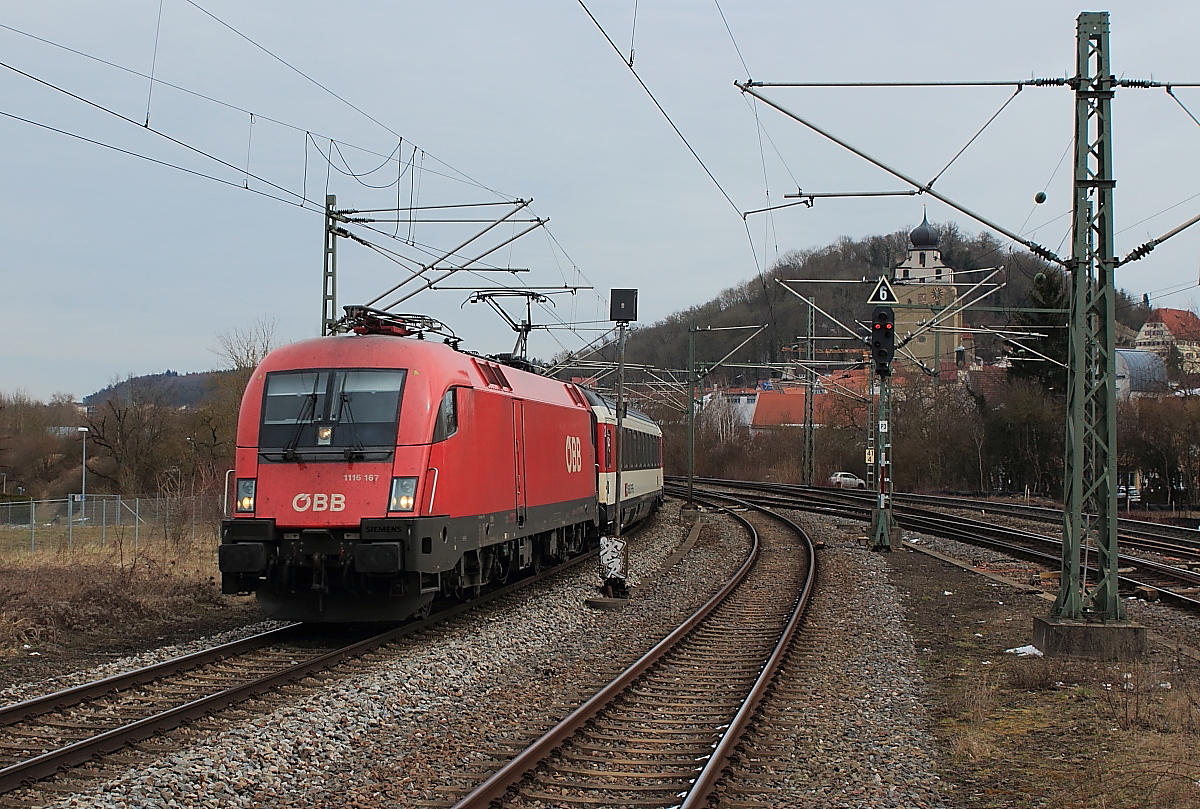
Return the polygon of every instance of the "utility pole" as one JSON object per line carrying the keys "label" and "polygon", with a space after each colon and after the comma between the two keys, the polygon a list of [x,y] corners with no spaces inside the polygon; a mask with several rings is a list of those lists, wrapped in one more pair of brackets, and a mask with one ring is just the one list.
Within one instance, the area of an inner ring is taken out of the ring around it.
{"label": "utility pole", "polygon": [[809,486],[814,485],[815,463],[815,432],[814,415],[815,373],[815,308],[811,299],[805,299],[808,304],[807,339],[807,363],[806,372],[807,386],[805,400],[803,455],[803,484]]}
{"label": "utility pole", "polygon": [[695,351],[696,329],[694,317],[690,322],[689,333],[688,390],[688,417],[687,421],[688,433],[688,496],[686,508],[694,509],[695,435],[696,388],[697,384]]}
{"label": "utility pole", "polygon": [[[1124,612],[1117,593],[1117,529],[1115,425],[1114,270],[1112,209],[1114,184],[1111,162],[1111,104],[1114,88],[1109,56],[1109,26],[1107,13],[1082,13],[1078,19],[1075,126],[1075,161],[1068,366],[1064,515],[1063,575],[1053,615],[1071,619],[1123,620]],[[1099,581],[1090,593],[1080,563],[1082,550],[1094,542],[1098,555]]]}
{"label": "utility pole", "polygon": [[[1115,258],[1113,244],[1112,100],[1117,81],[1111,70],[1109,51],[1109,20],[1107,12],[1082,12],[1077,19],[1077,69],[1072,84],[1075,91],[1075,151],[1067,399],[1064,512],[1061,580],[1050,620],[1035,619],[1034,642],[1042,651],[1116,657],[1138,656],[1145,651],[1145,629],[1127,623],[1118,592],[1115,366]],[[1086,554],[1094,544],[1096,555],[1095,586],[1088,585]],[[1092,631],[1097,624],[1109,626],[1110,631]]]}
{"label": "utility pole", "polygon": [[[695,507],[693,498],[695,465],[695,415],[696,405],[695,396],[698,383],[713,370],[721,366],[735,353],[746,345],[765,329],[767,325],[754,326],[708,327],[699,330],[692,319],[689,331],[689,358],[688,381],[689,410],[688,423],[688,502],[685,507],[690,509]],[[698,331],[731,331],[745,329],[755,329],[753,333],[714,363],[707,366],[703,374],[696,374],[695,345],[695,336]]]}
{"label": "utility pole", "polygon": [[[941,194],[926,183],[899,172],[762,95],[757,87],[826,86],[836,85],[735,82],[735,86],[912,187],[907,191],[865,192],[869,195],[927,195],[1022,245],[1041,258],[1065,266],[1072,274],[1067,404],[1062,579],[1050,620],[1035,619],[1034,642],[1044,653],[1130,659],[1145,652],[1145,629],[1127,622],[1118,594],[1115,396],[1115,268],[1145,256],[1163,242],[1200,223],[1200,215],[1139,246],[1118,262],[1113,251],[1112,100],[1116,87],[1172,87],[1154,80],[1117,78],[1112,72],[1109,54],[1109,18],[1107,12],[1081,12],[1077,18],[1077,68],[1075,77],[1036,79],[1016,86],[1070,86],[1075,92],[1074,183],[1072,256],[1068,261]],[[1095,586],[1088,585],[1086,557],[1094,543],[1097,558]],[[817,197],[861,196],[864,192],[797,194],[807,205]]]}
{"label": "utility pole", "polygon": [[336,195],[327,195],[326,200],[323,286],[323,308],[321,334],[325,336],[333,334],[338,317],[336,307],[337,247],[338,229],[336,222],[340,221],[336,209]]}

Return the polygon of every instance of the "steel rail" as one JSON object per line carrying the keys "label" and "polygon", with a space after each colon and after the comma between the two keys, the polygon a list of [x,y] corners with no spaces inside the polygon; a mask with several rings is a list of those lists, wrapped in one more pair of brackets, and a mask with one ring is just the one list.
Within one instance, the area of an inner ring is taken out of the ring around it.
{"label": "steel rail", "polygon": [[[1052,570],[1061,566],[1061,538],[1003,527],[958,516],[950,516],[912,506],[894,506],[893,510],[898,526],[965,543],[987,547],[1043,565]],[[847,491],[741,481],[706,479],[709,485],[768,491],[772,494],[754,496],[756,502],[769,502],[772,506],[820,513],[829,513],[858,520],[870,519],[874,496]],[[1118,575],[1118,582],[1127,592],[1143,588],[1156,594],[1159,599],[1190,610],[1200,611],[1200,599],[1174,590],[1171,585],[1135,577],[1127,573]],[[1200,587],[1200,573],[1189,570],[1121,552],[1118,562],[1123,567],[1132,567],[1153,573],[1171,582]],[[1031,546],[1043,545],[1053,551],[1041,551]],[[1088,566],[1087,575],[1096,575],[1096,568]],[[1025,545],[1013,544],[1012,540],[1025,541]]]}
{"label": "steel rail", "polygon": [[300,632],[301,624],[292,624],[125,673],[0,707],[0,726],[12,725],[29,718],[70,707],[108,694],[123,691],[165,677],[184,672],[269,645],[285,641]]}
{"label": "steel rail", "polygon": [[744,562],[722,588],[675,629],[610,682],[524,750],[455,803],[452,809],[483,809],[502,797],[566,740],[609,705],[633,682],[674,647],[719,606],[747,576],[759,558],[760,544],[758,534],[750,524],[738,515],[727,512],[745,524],[751,533],[751,550]]}
{"label": "steel rail", "polygon": [[[1057,569],[1061,564],[1061,539],[1013,529],[1007,529],[958,517],[937,517],[901,509],[896,514],[897,522],[903,527],[948,538],[967,543],[994,548]],[[1165,564],[1144,558],[1121,553],[1118,561],[1121,566],[1150,571],[1166,579],[1200,587],[1200,575],[1193,571]],[[1200,600],[1174,591],[1169,586],[1125,574],[1118,574],[1118,581],[1126,592],[1145,587],[1156,592],[1161,600],[1194,610],[1200,610]],[[1027,546],[1014,545],[1006,541],[1010,537],[1020,538],[1032,544],[1044,545],[1051,550],[1043,552]],[[1098,575],[1099,571],[1094,566],[1088,565],[1084,567],[1089,576]]]}
{"label": "steel rail", "polygon": [[749,508],[754,508],[788,525],[806,545],[810,562],[807,575],[790,617],[760,675],[703,768],[697,775],[692,788],[677,809],[699,809],[710,797],[748,727],[762,700],[779,671],[806,613],[816,579],[817,563],[815,548],[810,537],[799,525],[784,516],[737,498],[729,498]]}
{"label": "steel rail", "polygon": [[[1063,513],[1062,508],[935,495],[895,494],[892,501],[897,504],[926,504],[1006,515],[1055,524],[1061,524]],[[1153,544],[1155,550],[1173,553],[1188,553],[1200,556],[1200,530],[1130,518],[1119,518],[1118,523],[1120,535],[1129,544],[1135,543],[1143,547],[1148,543]],[[837,490],[820,487],[791,484],[772,484],[712,478],[697,478],[697,482],[736,488],[752,487],[758,490],[768,490],[847,502],[870,502],[874,495],[850,490]],[[1165,541],[1172,543],[1167,549],[1157,544]]]}
{"label": "steel rail", "polygon": [[[411,622],[281,670],[192,701],[0,769],[0,794],[25,786],[101,755],[114,752],[132,744],[279,687],[332,667],[346,660],[363,655],[403,637],[525,588],[595,557],[599,551],[592,550],[540,573],[417,621]],[[48,703],[63,695],[77,696],[71,704],[82,702],[97,695],[79,696],[96,690],[101,695],[115,690],[110,681],[139,677],[152,670],[162,670],[141,680],[161,678],[179,661],[207,654],[201,652],[114,678],[107,679],[15,705],[6,710],[20,710],[30,717],[46,712],[38,702]],[[193,669],[197,665],[188,665],[185,670]],[[301,624],[282,628],[288,630]],[[230,656],[223,653],[218,659]]]}
{"label": "steel rail", "polygon": [[32,758],[0,770],[0,792],[6,792],[57,773],[65,768],[79,765],[98,755],[111,753],[163,731],[176,728],[183,724],[327,668],[349,658],[362,655],[396,639],[409,628],[401,627],[276,672],[179,706]]}

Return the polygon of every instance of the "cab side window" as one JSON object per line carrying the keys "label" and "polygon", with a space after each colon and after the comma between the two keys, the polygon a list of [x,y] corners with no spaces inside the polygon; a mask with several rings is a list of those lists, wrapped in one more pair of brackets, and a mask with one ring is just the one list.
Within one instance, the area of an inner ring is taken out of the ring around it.
{"label": "cab side window", "polygon": [[439,406],[434,429],[433,442],[436,443],[445,440],[457,432],[458,428],[458,388],[450,387],[443,396]]}

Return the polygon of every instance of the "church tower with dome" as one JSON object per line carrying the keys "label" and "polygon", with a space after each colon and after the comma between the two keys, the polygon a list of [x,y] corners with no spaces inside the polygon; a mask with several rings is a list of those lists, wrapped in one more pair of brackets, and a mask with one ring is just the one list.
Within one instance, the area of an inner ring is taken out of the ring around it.
{"label": "church tower with dome", "polygon": [[893,270],[893,283],[898,305],[894,308],[897,344],[936,320],[936,325],[914,337],[896,356],[902,366],[907,358],[904,354],[905,350],[931,370],[937,369],[941,377],[953,376],[951,369],[967,364],[973,359],[974,351],[972,336],[963,332],[962,312],[943,316],[958,297],[954,270],[943,262],[938,245],[939,237],[930,225],[926,213],[921,224],[910,233],[911,246],[906,259]]}

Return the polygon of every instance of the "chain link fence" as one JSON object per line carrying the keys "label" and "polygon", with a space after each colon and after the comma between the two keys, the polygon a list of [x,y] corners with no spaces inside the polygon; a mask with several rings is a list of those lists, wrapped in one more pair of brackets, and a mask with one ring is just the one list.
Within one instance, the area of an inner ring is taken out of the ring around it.
{"label": "chain link fence", "polygon": [[99,547],[118,543],[135,548],[152,543],[179,543],[217,537],[223,510],[221,502],[209,496],[197,495],[192,496],[127,498],[115,495],[88,495],[85,501],[77,497],[62,500],[24,501],[0,501],[0,555],[89,546]]}

